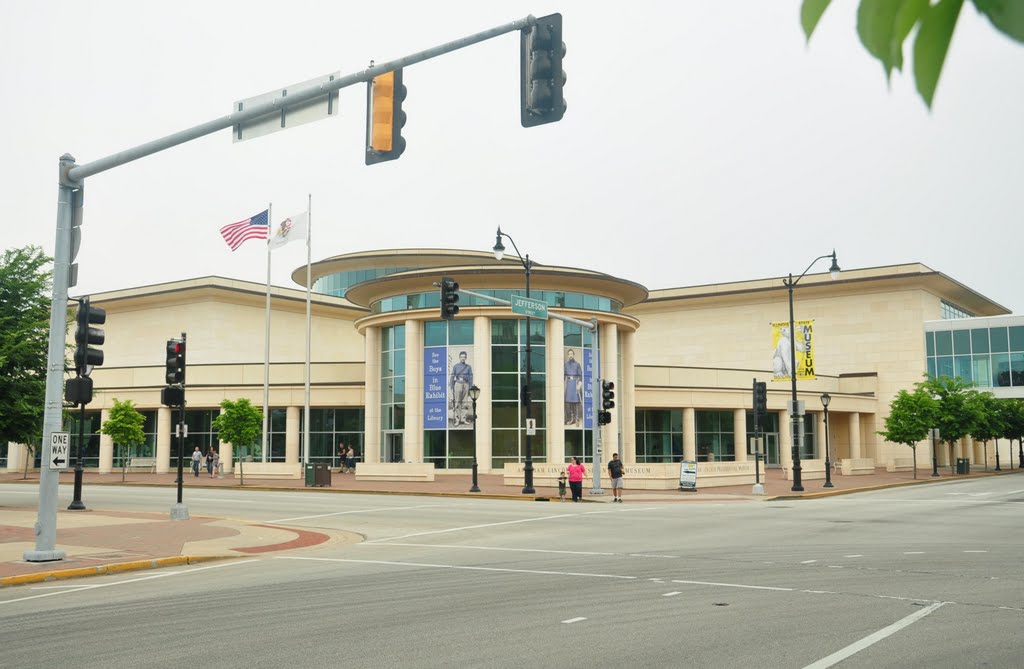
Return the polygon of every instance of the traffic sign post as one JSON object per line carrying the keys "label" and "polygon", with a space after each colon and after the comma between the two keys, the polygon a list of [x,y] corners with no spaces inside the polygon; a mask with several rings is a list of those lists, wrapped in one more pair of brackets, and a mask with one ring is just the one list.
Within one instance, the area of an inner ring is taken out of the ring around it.
{"label": "traffic sign post", "polygon": [[48,468],[52,470],[67,470],[69,465],[70,437],[70,433],[66,432],[52,432],[50,436],[50,449],[47,464]]}

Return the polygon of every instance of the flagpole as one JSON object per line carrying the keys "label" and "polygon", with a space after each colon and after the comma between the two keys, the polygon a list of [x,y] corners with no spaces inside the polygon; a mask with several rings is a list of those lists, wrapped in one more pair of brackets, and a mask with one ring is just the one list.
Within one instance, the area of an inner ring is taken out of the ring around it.
{"label": "flagpole", "polygon": [[[270,346],[270,318],[271,288],[271,256],[270,237],[268,233],[267,248],[267,275],[266,298],[265,337],[264,380],[263,403],[262,446],[262,462],[267,462],[268,446],[269,400],[269,368]],[[268,232],[272,219],[272,202],[268,207]]]}
{"label": "flagpole", "polygon": [[307,286],[306,297],[306,336],[305,381],[304,424],[303,439],[304,448],[303,459],[304,464],[308,465],[310,448],[310,404],[311,342],[311,217],[311,194],[308,194],[307,209],[307,224],[306,228],[307,254],[306,281]]}

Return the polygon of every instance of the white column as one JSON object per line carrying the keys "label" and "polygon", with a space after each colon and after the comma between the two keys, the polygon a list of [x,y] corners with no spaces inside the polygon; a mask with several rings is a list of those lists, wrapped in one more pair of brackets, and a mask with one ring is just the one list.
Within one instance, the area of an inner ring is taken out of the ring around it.
{"label": "white column", "polygon": [[683,409],[683,460],[696,461],[695,438],[695,409],[691,407],[687,407]]}
{"label": "white column", "polygon": [[817,428],[816,449],[815,458],[824,459],[825,455],[826,433],[826,427],[824,419],[824,411],[820,412],[815,412]]}
{"label": "white column", "polygon": [[404,459],[408,462],[422,463],[424,454],[423,405],[423,322],[418,320],[408,319],[405,323],[405,400]]}
{"label": "white column", "polygon": [[[99,447],[98,473],[111,473],[113,465],[113,457],[114,445],[110,436],[101,433]],[[105,408],[101,410],[100,425],[102,426],[110,417],[110,413],[109,409]]]}
{"label": "white column", "polygon": [[747,462],[747,451],[748,447],[746,436],[746,413],[745,409],[734,409],[734,430],[735,452],[735,462]]}
{"label": "white column", "polygon": [[491,352],[490,319],[484,316],[476,316],[474,320],[474,382],[481,390],[477,404],[476,441],[475,447],[479,473],[489,473],[492,468],[492,444],[491,440],[492,424],[492,375]]}
{"label": "white column", "polygon": [[[565,463],[565,400],[564,367],[565,356],[564,341],[564,323],[557,319],[548,319],[546,331],[546,433],[547,456],[546,463]],[[579,360],[582,364],[582,355],[578,355]]]}
{"label": "white column", "polygon": [[13,442],[8,442],[7,471],[23,471],[28,457],[28,449],[25,445]]}
{"label": "white column", "polygon": [[156,473],[166,473],[170,471],[170,462],[171,444],[173,433],[172,420],[172,410],[168,407],[160,407],[157,411],[156,468]]}
{"label": "white column", "polygon": [[366,327],[364,334],[364,410],[365,424],[364,447],[364,462],[381,462],[381,425],[380,404],[381,400],[380,387],[380,346],[381,332],[378,326]]}
{"label": "white column", "polygon": [[294,406],[287,406],[286,411],[285,463],[297,465],[299,461],[300,427],[300,413],[304,407]]}
{"label": "white column", "polygon": [[849,432],[850,454],[852,459],[857,459],[862,457],[862,453],[860,437],[860,416],[859,412],[853,412],[848,415],[849,421]]}
{"label": "white column", "polygon": [[636,333],[632,330],[624,330],[619,333],[620,345],[622,349],[621,391],[616,393],[616,401],[621,404],[622,436],[622,451],[619,458],[628,464],[636,463],[636,420],[635,387]]}
{"label": "white column", "polygon": [[793,444],[792,425],[792,418],[787,410],[778,413],[779,433],[779,439],[778,444],[780,465],[786,468],[792,468],[792,448]]}

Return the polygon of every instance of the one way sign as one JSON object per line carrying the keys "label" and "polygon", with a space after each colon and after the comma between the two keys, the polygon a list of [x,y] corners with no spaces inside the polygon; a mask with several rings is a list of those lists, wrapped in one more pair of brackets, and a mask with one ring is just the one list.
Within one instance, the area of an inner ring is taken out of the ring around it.
{"label": "one way sign", "polygon": [[68,468],[69,462],[70,433],[66,432],[51,432],[49,469],[54,470],[64,470]]}

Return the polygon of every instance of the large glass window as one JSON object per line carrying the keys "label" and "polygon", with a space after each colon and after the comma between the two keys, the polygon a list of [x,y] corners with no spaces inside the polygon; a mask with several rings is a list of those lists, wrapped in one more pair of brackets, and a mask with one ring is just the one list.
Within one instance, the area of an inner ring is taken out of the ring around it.
{"label": "large glass window", "polygon": [[997,387],[1024,386],[1024,326],[1003,326],[987,328],[975,328],[967,330],[936,331],[926,333],[927,369],[929,375],[936,376],[960,377],[963,381],[982,387]]}
{"label": "large glass window", "polygon": [[[526,435],[525,430],[526,409],[520,400],[521,388],[526,384],[526,319],[496,319],[491,321],[492,389],[492,467],[499,469],[509,462],[522,462],[525,458]],[[537,434],[531,437],[533,461],[546,462],[546,398],[545,393],[546,363],[545,320],[530,319],[531,369],[530,393],[532,398],[531,415],[536,421]]]}
{"label": "large glass window", "polygon": [[[464,407],[461,414],[451,408],[451,418],[458,418],[454,425],[450,419],[446,424],[448,429],[437,429],[423,430],[424,448],[424,462],[433,463],[437,469],[471,469],[475,449],[475,429],[471,398],[464,396],[462,407],[469,403],[468,412]],[[473,321],[468,319],[447,321],[435,321],[424,323],[424,347],[447,346],[451,376],[456,376],[456,364],[468,364],[470,370],[475,361]],[[449,393],[454,393],[457,385],[453,380],[445,378]],[[486,380],[474,378],[471,385],[479,385]],[[455,401],[453,395],[448,396],[449,405]],[[463,378],[471,377],[473,372],[463,373]],[[463,383],[463,389],[468,384],[468,380]],[[460,353],[468,353],[464,359]],[[458,359],[454,358],[455,353],[459,354]]]}
{"label": "large glass window", "polygon": [[[762,417],[760,427],[763,440],[762,453],[765,458],[765,463],[775,465],[781,464],[778,445],[779,433],[779,414],[775,412],[769,412],[766,416]],[[753,456],[752,440],[755,436],[754,425],[754,412],[748,409],[745,413],[746,431],[746,447],[749,455]]]}
{"label": "large glass window", "polygon": [[[381,427],[383,433],[405,430],[405,397],[405,325],[382,327],[381,336]],[[382,444],[386,441],[382,434]]]}
{"label": "large glass window", "polygon": [[[356,462],[363,460],[364,446],[365,414],[363,407],[349,408],[310,408],[310,438],[311,448],[309,456],[309,462],[330,464],[333,468],[341,466],[342,456],[340,452],[341,445],[353,447]],[[300,417],[300,443],[304,435],[304,425]],[[300,461],[304,458],[302,447],[300,445]]]}
{"label": "large glass window", "polygon": [[[614,313],[619,313],[622,309],[622,303],[606,297],[561,291],[535,290],[531,292],[531,299],[541,300],[552,307],[573,308]],[[385,298],[371,303],[370,308],[372,313],[388,313],[413,309],[438,308],[440,304],[440,292],[435,290],[430,292],[400,295]],[[524,290],[513,290],[476,289],[475,292],[509,301],[512,295],[524,295]],[[490,302],[473,296],[463,295],[460,300],[460,306],[493,306]]]}
{"label": "large glass window", "polygon": [[636,418],[636,458],[638,463],[653,463],[680,462],[683,456],[682,411],[678,409],[638,409],[635,414]]}
{"label": "large glass window", "polygon": [[130,458],[150,458],[155,456],[155,450],[157,434],[157,411],[138,411],[144,416],[143,430],[145,443],[129,448],[114,443],[113,462],[113,467],[117,469],[130,463]]}
{"label": "large glass window", "polygon": [[[84,415],[82,442],[82,467],[98,467],[99,461],[99,447],[100,437],[99,430],[101,426],[101,413],[97,411],[87,411]],[[68,412],[64,430],[70,433],[69,460],[69,466],[77,463],[79,436],[79,427],[82,414],[78,411]]]}
{"label": "large glass window", "polygon": [[735,439],[733,411],[703,411],[697,410],[695,414],[696,442],[696,452],[698,461],[735,461]]}
{"label": "large glass window", "polygon": [[[183,467],[186,472],[191,466],[191,457],[196,447],[205,455],[211,447],[219,451],[219,440],[212,424],[213,419],[219,414],[219,409],[194,409],[185,411],[185,423],[187,427],[187,435],[184,440]],[[174,425],[178,418],[178,412],[173,410],[171,425],[172,434],[171,443],[171,467],[176,469],[178,460],[178,438],[173,436]],[[261,459],[261,442],[257,442],[255,446],[248,448],[246,454],[252,456],[255,461]],[[242,452],[241,448],[235,447],[233,454],[236,460]]]}

